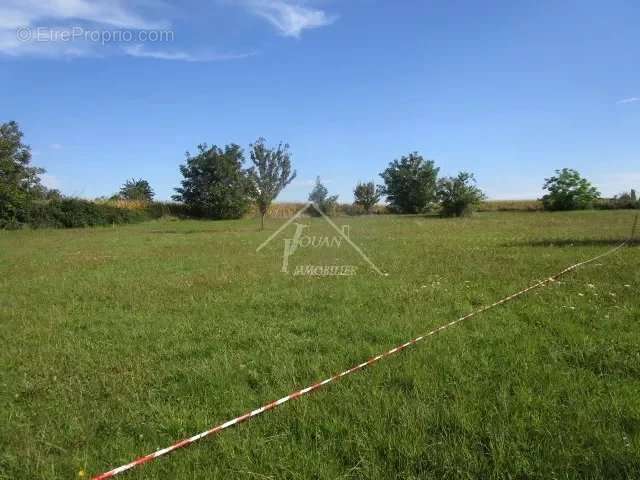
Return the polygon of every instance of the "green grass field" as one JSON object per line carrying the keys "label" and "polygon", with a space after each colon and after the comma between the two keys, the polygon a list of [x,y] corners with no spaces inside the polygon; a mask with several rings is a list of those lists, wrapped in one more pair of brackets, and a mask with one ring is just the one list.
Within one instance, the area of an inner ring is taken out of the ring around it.
{"label": "green grass field", "polygon": [[[360,262],[356,276],[317,278],[281,274],[282,238],[256,254],[255,250],[284,220],[271,220],[260,233],[255,220],[220,222],[164,220],[117,228],[0,232],[0,479],[89,477],[198,432],[336,372],[616,245],[630,234],[633,215],[629,210],[567,213],[482,213],[464,220],[391,216],[336,218],[337,223],[351,226],[351,237],[388,276],[382,278]],[[332,386],[122,476],[133,479],[241,479],[640,478],[640,249],[636,244],[593,263],[551,285],[451,329]],[[298,262],[360,261],[352,252],[323,251],[297,251]],[[313,228],[326,231],[323,219],[313,219]]]}

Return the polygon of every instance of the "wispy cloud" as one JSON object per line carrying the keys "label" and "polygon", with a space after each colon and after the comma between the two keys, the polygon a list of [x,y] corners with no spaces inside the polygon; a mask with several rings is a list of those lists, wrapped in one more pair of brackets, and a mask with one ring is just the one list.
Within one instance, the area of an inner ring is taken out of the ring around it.
{"label": "wispy cloud", "polygon": [[[174,41],[174,33],[171,28],[171,22],[163,17],[174,11],[177,6],[169,8],[164,0],[0,0],[0,55],[16,57],[24,56],[54,58],[103,57],[122,55],[172,61],[201,62],[231,60],[249,57],[256,53],[209,53],[201,49],[195,52],[190,48],[173,48],[166,44]],[[236,5],[240,5],[251,14],[265,20],[284,36],[297,38],[306,30],[325,26],[334,22],[336,17],[313,5],[316,0],[233,0]],[[160,41],[152,41],[147,34],[151,31],[164,35]],[[124,41],[122,32],[127,32],[130,38]],[[232,0],[219,0],[227,3]]]}
{"label": "wispy cloud", "polygon": [[124,46],[123,50],[126,54],[133,57],[148,58],[160,60],[167,60],[193,62],[206,62],[232,60],[246,58],[255,54],[254,52],[237,54],[235,53],[214,53],[196,54],[183,51],[173,50],[148,49],[142,44]]}
{"label": "wispy cloud", "polygon": [[623,99],[622,99],[616,102],[616,104],[627,104],[636,102],[640,101],[640,97],[631,97]]}
{"label": "wispy cloud", "polygon": [[[158,11],[167,11],[162,0],[0,0],[0,54],[16,57],[31,56],[51,58],[104,57],[115,55],[126,55],[134,57],[173,61],[198,62],[218,61],[238,59],[250,56],[255,53],[196,53],[182,49],[174,49],[158,44],[173,42],[174,34],[169,21],[157,18]],[[155,45],[143,45],[140,40]],[[150,33],[156,33],[154,42]]]}
{"label": "wispy cloud", "polygon": [[58,143],[54,143],[49,145],[50,149],[55,150],[61,150],[63,147],[64,146]]}
{"label": "wispy cloud", "polygon": [[[166,27],[166,22],[160,21],[151,21],[134,12],[131,7],[126,7],[121,0],[3,0],[3,4],[0,8],[0,28],[17,28],[35,24],[41,20],[75,20],[88,21],[123,28],[150,29]],[[127,2],[131,5],[135,2]]]}
{"label": "wispy cloud", "polygon": [[[106,45],[100,42],[88,41],[86,36],[82,35],[72,38],[64,38],[61,33],[69,34],[72,29],[77,33],[81,28],[106,29],[147,30],[168,28],[169,22],[162,20],[154,20],[142,15],[137,6],[141,1],[105,0],[2,0],[0,7],[0,54],[15,56],[29,55],[51,57],[99,56],[98,49]],[[145,0],[145,5],[152,5],[153,1]]]}
{"label": "wispy cloud", "polygon": [[335,21],[336,17],[328,14],[321,9],[315,8],[296,0],[241,0],[244,5],[252,13],[266,20],[276,28],[282,35],[292,37],[299,37],[304,30],[325,26],[329,25]]}

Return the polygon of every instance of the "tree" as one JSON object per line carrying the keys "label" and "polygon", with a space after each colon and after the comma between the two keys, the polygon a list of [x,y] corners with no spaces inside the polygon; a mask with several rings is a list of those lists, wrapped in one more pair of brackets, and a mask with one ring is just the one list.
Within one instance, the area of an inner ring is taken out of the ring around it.
{"label": "tree", "polygon": [[589,181],[584,178],[574,169],[563,168],[562,170],[555,170],[556,176],[546,178],[542,188],[550,192],[543,196],[542,199],[544,208],[548,210],[573,210],[590,208],[595,200],[599,197],[600,193]]}
{"label": "tree", "polygon": [[126,200],[134,200],[147,202],[151,202],[155,194],[147,181],[143,179],[135,179],[133,178],[126,181],[121,188],[119,193],[120,197]]}
{"label": "tree", "polygon": [[289,145],[280,143],[275,149],[268,148],[265,144],[265,139],[261,137],[252,145],[250,155],[253,166],[249,171],[249,178],[251,179],[253,188],[251,192],[252,196],[258,207],[261,217],[261,230],[264,229],[264,219],[272,202],[279,194],[296,176],[296,171],[291,172],[291,162],[289,150]]}
{"label": "tree", "polygon": [[[308,200],[315,204],[320,211],[327,215],[331,215],[335,212],[338,196],[339,195],[329,196],[328,190],[321,182],[320,177],[317,176],[314,188],[309,195]],[[317,214],[316,209],[309,209],[312,215]]]}
{"label": "tree", "polygon": [[198,148],[198,155],[192,156],[186,152],[186,163],[180,166],[180,170],[184,178],[181,182],[181,187],[175,189],[177,194],[173,196],[174,200],[184,203],[194,215],[215,219],[231,219],[240,218],[248,209],[250,202],[251,183],[246,170],[243,169],[244,156],[241,148],[235,144],[226,145],[224,150],[214,145],[210,147],[206,144],[200,144]]}
{"label": "tree", "polygon": [[28,221],[30,203],[35,198],[39,197],[45,189],[41,186],[39,175],[46,171],[43,169],[30,166],[31,156],[30,147],[22,142],[23,134],[16,122],[12,121],[7,123],[0,124],[0,228],[12,225],[18,225]]}
{"label": "tree", "polygon": [[472,173],[465,172],[461,172],[455,177],[446,177],[439,180],[437,192],[439,201],[441,206],[441,214],[444,216],[454,216],[459,217],[472,214],[473,207],[486,198],[484,194],[479,188],[475,186],[475,179]]}
{"label": "tree", "polygon": [[426,160],[416,152],[414,152],[390,163],[388,168],[380,174],[385,184],[382,193],[386,195],[392,209],[401,213],[420,213],[431,208],[436,200],[437,177],[439,169],[435,167],[433,160]]}
{"label": "tree", "polygon": [[382,187],[376,185],[372,182],[365,183],[359,182],[354,189],[354,205],[362,207],[366,213],[370,213],[372,207],[376,205],[382,196]]}

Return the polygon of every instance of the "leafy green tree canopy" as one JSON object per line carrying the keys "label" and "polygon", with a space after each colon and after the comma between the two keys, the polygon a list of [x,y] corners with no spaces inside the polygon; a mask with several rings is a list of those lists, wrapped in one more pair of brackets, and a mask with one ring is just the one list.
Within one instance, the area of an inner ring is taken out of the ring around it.
{"label": "leafy green tree canopy", "polygon": [[222,149],[214,145],[210,147],[206,144],[200,144],[196,155],[186,154],[186,163],[180,166],[180,170],[184,178],[181,182],[181,187],[175,189],[177,194],[173,196],[174,200],[184,203],[194,215],[215,219],[231,219],[240,218],[247,210],[250,204],[251,182],[247,172],[243,167],[244,156],[241,147],[235,144],[231,144]]}
{"label": "leafy green tree canopy", "polygon": [[124,199],[129,200],[133,200],[151,202],[155,194],[147,180],[131,178],[124,183],[120,190],[119,196]]}
{"label": "leafy green tree canopy", "polygon": [[575,169],[563,168],[564,169],[555,171],[556,175],[546,179],[542,188],[550,192],[542,197],[544,208],[548,210],[573,210],[591,208],[594,202],[600,195],[599,191],[587,180],[580,175]]}
{"label": "leafy green tree canopy", "polygon": [[276,148],[270,148],[265,145],[265,139],[261,137],[251,146],[250,156],[253,165],[248,172],[252,183],[251,195],[257,206],[261,216],[261,229],[264,228],[264,218],[272,202],[279,194],[296,176],[296,171],[292,172],[291,163],[291,156],[289,152],[289,145],[280,143]]}
{"label": "leafy green tree canopy", "polygon": [[475,179],[472,173],[465,172],[461,172],[455,177],[447,177],[439,179],[437,192],[441,207],[441,212],[443,216],[456,216],[458,217],[472,214],[473,208],[486,198],[484,193],[475,185]]}
{"label": "leafy green tree canopy", "polygon": [[359,182],[354,189],[354,205],[361,207],[367,213],[371,212],[372,207],[378,203],[382,195],[382,187],[374,185],[374,182],[366,182],[368,183]]}
{"label": "leafy green tree canopy", "polygon": [[35,198],[41,197],[46,190],[40,183],[39,175],[45,172],[45,169],[30,166],[31,158],[30,147],[22,142],[23,134],[16,122],[11,121],[0,125],[0,228],[11,225],[18,225],[28,220],[29,203]]}
{"label": "leafy green tree canopy", "polygon": [[385,184],[382,193],[386,195],[392,209],[401,213],[420,213],[430,209],[436,201],[437,193],[437,178],[439,170],[432,160],[426,160],[416,152],[414,152],[390,163],[387,169],[380,174]]}

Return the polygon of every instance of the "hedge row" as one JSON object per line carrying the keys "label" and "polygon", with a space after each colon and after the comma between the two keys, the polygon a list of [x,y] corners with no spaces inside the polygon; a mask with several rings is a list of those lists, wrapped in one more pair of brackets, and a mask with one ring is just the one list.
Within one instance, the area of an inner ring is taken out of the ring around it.
{"label": "hedge row", "polygon": [[594,208],[597,209],[607,210],[612,209],[640,209],[640,201],[634,201],[628,198],[599,198],[594,203]]}
{"label": "hedge row", "polygon": [[32,202],[28,210],[28,215],[25,223],[4,224],[4,228],[19,228],[26,226],[33,228],[76,228],[135,223],[158,218],[168,215],[182,217],[188,216],[188,211],[182,204],[173,203],[153,202],[142,206],[138,204],[130,208],[125,205],[108,202],[97,202],[75,198],[64,198],[59,200],[41,201]]}
{"label": "hedge row", "polygon": [[[116,201],[98,202],[75,198],[65,198],[56,200],[34,202],[29,208],[26,222],[17,222],[0,225],[0,228],[16,229],[26,226],[33,228],[76,228],[136,223],[168,216],[186,218],[194,216],[185,205],[171,202],[155,202],[149,203]],[[533,211],[543,209],[540,201],[485,201],[479,207],[479,211]],[[272,205],[268,214],[276,219],[290,217],[303,207],[304,203],[283,203]],[[593,206],[598,209],[640,208],[640,203],[622,202],[618,199],[599,199]],[[339,215],[358,215],[364,213],[350,204],[339,204],[335,213]],[[375,206],[373,213],[381,214],[389,213],[385,206]]]}

